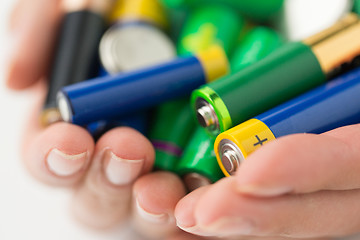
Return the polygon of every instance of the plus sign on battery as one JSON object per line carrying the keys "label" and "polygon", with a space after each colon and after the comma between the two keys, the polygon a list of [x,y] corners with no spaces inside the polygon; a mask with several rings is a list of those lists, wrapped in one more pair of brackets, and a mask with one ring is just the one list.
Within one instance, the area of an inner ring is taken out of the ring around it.
{"label": "plus sign on battery", "polygon": [[258,135],[255,135],[255,136],[258,141],[258,143],[257,141],[254,145],[254,147],[258,145],[262,145],[261,146],[269,139],[266,138],[262,140],[260,138]]}

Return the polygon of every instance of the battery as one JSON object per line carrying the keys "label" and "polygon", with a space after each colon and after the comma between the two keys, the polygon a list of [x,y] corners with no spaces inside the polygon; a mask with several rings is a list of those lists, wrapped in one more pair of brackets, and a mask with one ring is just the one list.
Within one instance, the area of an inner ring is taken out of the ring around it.
{"label": "battery", "polygon": [[191,108],[189,102],[189,96],[184,98],[175,100],[164,103],[157,108],[154,118],[154,122],[151,127],[149,136],[156,152],[154,167],[157,169],[175,172],[175,168],[183,153],[183,151],[195,128],[196,124],[192,114]]}
{"label": "battery", "polygon": [[357,68],[329,82],[295,98],[249,120],[219,135],[216,140],[214,147],[218,161],[224,173],[228,176],[234,174],[239,167],[242,161],[250,154],[265,144],[279,137],[296,133],[310,133],[319,134],[340,127],[348,125],[355,124],[360,122],[360,106],[357,101],[360,100],[360,68]]}
{"label": "battery", "polygon": [[248,67],[212,83],[203,86],[192,93],[192,105],[199,123],[211,134],[215,136],[228,129],[284,102],[323,83],[344,71],[355,67],[359,62],[354,60],[360,53],[360,42],[353,39],[360,38],[360,22],[356,14],[350,14],[335,25],[301,42],[287,43],[268,56]]}
{"label": "battery", "polygon": [[64,86],[82,81],[97,76],[97,71],[93,71],[98,68],[98,48],[100,40],[106,26],[105,15],[108,11],[113,1],[109,0],[85,1],[64,1],[64,7],[67,12],[63,18],[59,32],[59,35],[49,76],[48,92],[40,119],[43,126],[46,126],[57,121],[61,121],[61,117],[58,109],[56,105],[56,93]]}
{"label": "battery", "polygon": [[191,9],[213,3],[226,5],[237,10],[244,16],[254,21],[259,22],[264,22],[272,19],[280,13],[282,9],[284,4],[284,0],[160,0],[167,7],[176,9],[180,8]]}
{"label": "battery", "polygon": [[177,46],[179,55],[183,55],[190,54],[196,51],[203,50],[214,44],[218,44],[222,46],[227,54],[229,56],[235,46],[241,31],[244,25],[244,20],[236,11],[229,7],[219,4],[204,4],[204,6],[197,8],[190,13],[185,23]]}
{"label": "battery", "polygon": [[110,18],[113,24],[105,33],[101,40],[99,49],[101,62],[104,68],[111,74],[115,74],[121,72],[134,70],[166,62],[174,59],[176,55],[175,46],[168,36],[164,32],[168,24],[164,10],[156,0],[122,0],[117,3]]}
{"label": "battery", "polygon": [[236,48],[230,60],[231,68],[232,72],[236,72],[262,59],[278,48],[283,45],[284,41],[278,33],[272,29],[264,26],[259,26],[252,29],[245,35],[240,43]]}
{"label": "battery", "polygon": [[354,2],[353,11],[359,15],[360,13],[360,0],[354,0]]}
{"label": "battery", "polygon": [[192,191],[200,187],[208,185],[213,183],[224,177],[224,175],[221,170],[217,162],[213,147],[215,139],[211,138],[206,132],[205,130],[198,126],[197,128],[188,144],[185,149],[183,156],[179,162],[176,169],[177,174],[182,177],[186,186],[189,191]]}
{"label": "battery", "polygon": [[67,122],[71,122],[75,124],[82,125],[101,120],[112,119],[130,114],[162,103],[169,100],[185,96],[201,85],[215,80],[229,72],[229,64],[226,56],[222,48],[217,45],[215,45],[205,51],[201,52],[196,55],[177,59],[171,62],[140,70],[127,73],[122,73],[106,77],[102,77],[65,87],[58,93],[58,105],[63,119]]}
{"label": "battery", "polygon": [[86,128],[91,135],[93,136],[94,140],[98,140],[103,134],[112,129],[118,127],[126,126],[135,129],[144,135],[146,135],[147,131],[147,123],[148,117],[147,112],[143,111],[145,112],[136,113],[130,116],[127,116],[120,119],[98,121],[87,125]]}

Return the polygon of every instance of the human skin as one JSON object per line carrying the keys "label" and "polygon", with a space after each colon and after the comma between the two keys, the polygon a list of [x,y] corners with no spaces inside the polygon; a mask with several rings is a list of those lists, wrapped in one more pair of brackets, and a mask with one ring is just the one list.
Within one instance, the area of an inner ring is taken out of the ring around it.
{"label": "human skin", "polygon": [[[345,236],[360,231],[360,206],[358,202],[360,195],[360,163],[360,127],[355,125],[342,128],[320,135],[303,134],[285,137],[267,144],[248,158],[240,168],[236,176],[224,179],[213,185],[199,189],[187,195],[183,184],[177,176],[166,172],[151,172],[154,159],[154,150],[149,140],[135,130],[128,128],[116,128],[106,133],[95,143],[89,133],[82,128],[68,123],[57,123],[43,129],[39,124],[38,117],[46,92],[46,77],[59,21],[63,13],[60,0],[39,0],[29,1],[23,0],[18,3],[11,18],[10,33],[14,40],[8,59],[7,86],[14,90],[31,89],[34,93],[34,107],[27,122],[28,126],[24,134],[23,155],[24,164],[33,176],[42,182],[57,187],[74,188],[72,207],[75,216],[82,222],[93,228],[109,228],[129,219],[133,221],[138,231],[156,238],[160,237],[172,240],[185,240],[200,239],[196,234],[208,239],[221,236],[237,239],[329,239],[328,237]],[[183,232],[177,226],[191,234]]]}

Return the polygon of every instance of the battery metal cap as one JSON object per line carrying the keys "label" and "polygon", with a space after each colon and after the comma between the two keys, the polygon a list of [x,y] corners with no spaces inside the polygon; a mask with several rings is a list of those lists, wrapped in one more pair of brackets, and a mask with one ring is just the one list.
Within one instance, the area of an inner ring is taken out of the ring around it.
{"label": "battery metal cap", "polygon": [[114,74],[125,71],[130,71],[170,61],[176,56],[175,46],[167,36],[163,32],[151,25],[144,24],[126,25],[119,24],[111,27],[104,35],[100,43],[100,58],[103,66],[109,74]]}
{"label": "battery metal cap", "polygon": [[247,158],[247,156],[266,143],[270,141],[275,139],[275,137],[271,130],[267,127],[264,123],[257,119],[251,119],[241,124],[222,133],[216,138],[214,146],[215,153],[220,167],[223,172],[226,176],[230,176],[234,174],[240,166],[243,161]]}
{"label": "battery metal cap", "polygon": [[60,91],[57,95],[57,103],[59,111],[64,122],[71,122],[73,116],[73,112],[70,104],[67,97],[64,93]]}
{"label": "battery metal cap", "polygon": [[230,140],[226,139],[223,139],[220,143],[218,147],[219,149],[219,158],[221,162],[222,169],[226,171],[227,175],[227,176],[235,174],[236,170],[240,167],[240,165],[245,159],[245,158],[242,152],[237,146],[235,143]]}
{"label": "battery metal cap", "polygon": [[62,121],[61,115],[58,108],[51,108],[44,110],[41,115],[41,125],[45,127],[50,125],[56,122]]}
{"label": "battery metal cap", "polygon": [[224,103],[217,93],[207,86],[201,88],[196,90],[192,94],[191,99],[191,103],[196,114],[197,119],[200,125],[211,135],[216,136],[222,132],[232,126],[231,118],[228,110]]}
{"label": "battery metal cap", "polygon": [[212,185],[212,181],[206,177],[197,173],[188,173],[190,174],[186,174],[183,178],[184,183],[186,187],[190,192],[195,190],[201,187],[210,185],[211,183]]}

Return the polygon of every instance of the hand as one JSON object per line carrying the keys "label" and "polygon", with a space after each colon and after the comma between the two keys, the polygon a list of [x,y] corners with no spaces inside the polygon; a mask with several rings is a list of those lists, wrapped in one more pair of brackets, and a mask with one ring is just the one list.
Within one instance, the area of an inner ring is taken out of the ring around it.
{"label": "hand", "polygon": [[[123,221],[128,220],[131,215],[136,216],[136,225],[141,226],[145,229],[151,229],[146,235],[167,236],[175,235],[181,231],[176,228],[173,211],[178,200],[186,194],[181,182],[176,176],[166,173],[155,173],[151,175],[145,175],[151,171],[154,159],[154,150],[150,142],[138,132],[129,128],[116,128],[106,133],[95,144],[89,133],[81,127],[66,123],[58,123],[44,129],[39,124],[39,113],[43,103],[46,92],[46,76],[49,66],[58,26],[63,13],[60,6],[61,0],[37,0],[31,1],[23,0],[18,3],[12,16],[10,28],[14,45],[11,53],[8,58],[7,87],[17,90],[31,88],[36,96],[35,105],[27,122],[27,129],[24,135],[24,140],[22,152],[24,163],[32,175],[44,183],[52,186],[73,188],[75,193],[72,203],[72,208],[75,215],[80,221],[94,228],[105,228],[116,226]],[[166,196],[162,194],[159,184],[173,193]],[[160,196],[167,200],[154,199]],[[134,182],[141,177],[138,182],[134,186]],[[179,186],[173,189],[174,185]]]}
{"label": "hand", "polygon": [[178,203],[175,213],[178,225],[183,229],[191,233],[213,236],[266,236],[298,238],[333,237],[345,236],[360,232],[359,204],[360,194],[360,125],[351,125],[318,135],[308,134],[298,134],[284,137],[267,144],[246,159],[235,176],[224,179],[209,187],[201,189],[190,194]]}
{"label": "hand", "polygon": [[[28,169],[36,178],[45,183],[53,186],[73,188],[75,193],[72,203],[72,208],[75,215],[80,221],[94,228],[105,228],[113,226],[132,217],[136,228],[148,236],[159,237],[166,237],[172,240],[187,239],[185,240],[199,239],[199,237],[182,232],[176,227],[174,215],[175,206],[186,193],[182,182],[178,177],[170,173],[160,172],[150,173],[154,159],[154,151],[149,141],[137,131],[127,128],[118,128],[105,133],[96,144],[90,135],[81,127],[66,123],[57,123],[45,129],[39,126],[38,116],[43,102],[46,91],[45,77],[48,70],[58,25],[63,13],[60,7],[61,0],[41,0],[31,1],[21,0],[16,8],[11,21],[11,28],[14,39],[14,45],[12,53],[9,57],[7,84],[9,88],[18,90],[33,87],[32,89],[37,96],[36,103],[32,110],[24,137],[23,152],[23,160]],[[198,201],[193,197],[207,189],[216,189],[218,183],[212,187],[201,189],[186,197],[178,206],[178,213],[187,214],[195,208],[181,210],[181,205],[191,200]],[[230,181],[226,178],[223,182]]]}

